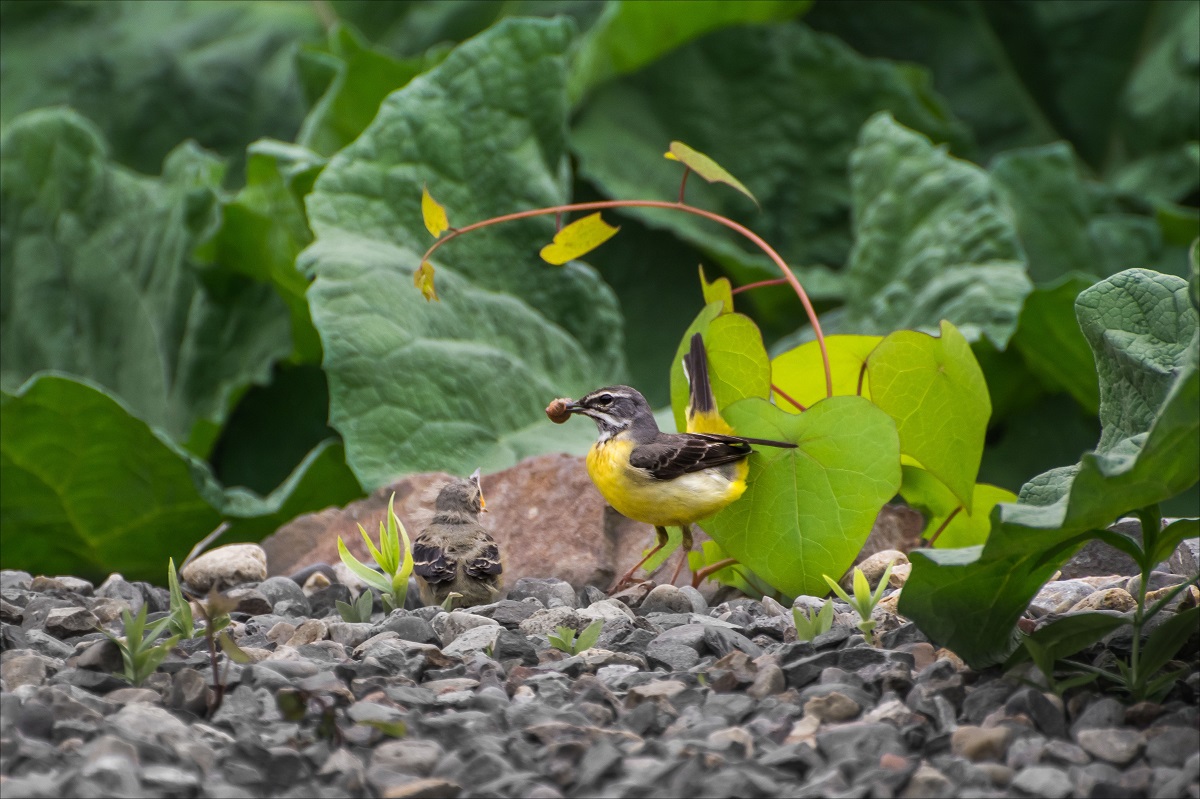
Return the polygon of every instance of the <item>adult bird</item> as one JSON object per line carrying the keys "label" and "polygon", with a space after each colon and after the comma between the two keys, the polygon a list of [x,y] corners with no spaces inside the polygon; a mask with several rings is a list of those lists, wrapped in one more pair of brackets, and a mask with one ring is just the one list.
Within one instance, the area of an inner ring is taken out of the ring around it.
{"label": "adult bird", "polygon": [[608,503],[628,518],[655,526],[657,544],[612,586],[614,590],[621,588],[644,563],[668,543],[667,527],[681,527],[683,556],[672,579],[673,583],[693,544],[691,525],[716,513],[740,497],[746,488],[747,460],[753,445],[794,448],[796,444],[736,436],[717,410],[708,374],[707,354],[700,333],[694,334],[682,363],[690,384],[686,433],[665,433],[660,431],[647,400],[636,389],[622,385],[600,388],[560,409],[564,412],[589,416],[597,425],[599,436],[588,452],[586,462],[589,475]]}
{"label": "adult bird", "polygon": [[470,607],[496,601],[502,586],[502,562],[498,544],[479,523],[479,514],[487,509],[480,483],[480,473],[478,468],[468,479],[454,479],[441,489],[436,499],[434,516],[429,524],[413,543],[414,570],[421,599],[425,605],[441,605],[453,592],[461,595],[450,600],[453,607]]}

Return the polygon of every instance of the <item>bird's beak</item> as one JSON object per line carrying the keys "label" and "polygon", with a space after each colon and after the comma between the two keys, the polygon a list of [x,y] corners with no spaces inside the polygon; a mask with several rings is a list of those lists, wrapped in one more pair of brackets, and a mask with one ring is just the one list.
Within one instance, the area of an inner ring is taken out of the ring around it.
{"label": "bird's beak", "polygon": [[587,413],[587,407],[576,402],[572,402],[566,405],[566,411],[569,413]]}

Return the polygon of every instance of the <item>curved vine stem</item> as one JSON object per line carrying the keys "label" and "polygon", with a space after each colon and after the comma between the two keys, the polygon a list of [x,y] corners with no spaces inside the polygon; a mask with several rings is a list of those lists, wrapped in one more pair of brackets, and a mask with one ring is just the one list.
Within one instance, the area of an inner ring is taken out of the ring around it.
{"label": "curved vine stem", "polygon": [[451,230],[439,239],[425,252],[422,261],[428,260],[437,249],[460,235],[489,226],[544,215],[631,207],[656,208],[681,211],[705,218],[732,230],[747,239],[761,250],[772,260],[782,273],[785,281],[793,288],[804,308],[808,319],[813,328],[821,353],[825,375],[827,396],[833,396],[832,375],[824,335],[811,301],[796,276],[775,249],[749,228],[716,213],[682,203],[654,200],[610,200],[569,204],[517,212],[495,217]]}

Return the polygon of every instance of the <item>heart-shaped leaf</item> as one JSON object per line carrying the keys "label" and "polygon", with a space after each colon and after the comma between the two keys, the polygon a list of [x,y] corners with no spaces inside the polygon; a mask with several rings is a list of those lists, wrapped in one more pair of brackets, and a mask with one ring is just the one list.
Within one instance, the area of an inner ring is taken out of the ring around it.
{"label": "heart-shaped leaf", "polygon": [[899,442],[894,421],[880,409],[861,397],[834,397],[819,402],[801,415],[786,413],[763,399],[751,398],[733,404],[722,412],[739,435],[797,443],[797,449],[758,448],[751,457],[747,492],[738,500],[701,525],[728,552],[776,588],[790,595],[826,593],[822,575],[843,575],[865,541],[883,504],[894,496],[901,483]]}
{"label": "heart-shaped leaf", "polygon": [[991,404],[985,379],[965,337],[951,324],[943,320],[939,338],[913,331],[898,331],[888,335],[871,353],[867,361],[873,401],[896,421],[903,453],[913,458],[948,487],[970,513],[973,508],[973,489],[982,456],[987,423],[991,413]]}
{"label": "heart-shaped leaf", "polygon": [[730,186],[745,195],[758,205],[758,201],[750,191],[742,183],[710,157],[679,141],[672,141],[669,150],[665,155],[669,159],[679,161],[705,180],[711,183],[722,183]]}
{"label": "heart-shaped leaf", "polygon": [[712,302],[703,309],[685,332],[671,365],[670,380],[672,406],[678,431],[685,430],[685,412],[689,395],[689,384],[682,367],[682,360],[689,347],[692,336],[698,332],[702,334],[707,352],[710,382],[719,412],[736,401],[750,397],[767,398],[770,391],[770,363],[759,329],[752,320],[741,314],[723,312],[723,302]]}
{"label": "heart-shaped leaf", "polygon": [[[815,339],[776,356],[771,363],[771,377],[773,385],[807,408],[826,397],[825,373],[819,345]],[[859,395],[871,399],[869,381],[863,371],[868,356],[882,340],[881,336],[834,335],[824,338],[833,380],[833,396]],[[780,403],[780,407],[795,412],[800,411],[790,404]]]}

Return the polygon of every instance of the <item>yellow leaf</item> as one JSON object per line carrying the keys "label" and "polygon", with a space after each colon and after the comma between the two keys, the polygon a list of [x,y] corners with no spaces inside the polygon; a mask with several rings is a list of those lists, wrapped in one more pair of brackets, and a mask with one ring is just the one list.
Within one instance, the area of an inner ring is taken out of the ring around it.
{"label": "yellow leaf", "polygon": [[427,301],[440,301],[436,293],[434,285],[434,270],[431,264],[427,261],[423,261],[418,269],[414,273],[414,284],[421,292]]}
{"label": "yellow leaf", "polygon": [[[771,363],[772,384],[789,397],[808,408],[826,397],[826,388],[823,365],[818,342],[811,341],[776,356]],[[883,338],[879,336],[845,335],[832,335],[825,338],[833,380],[833,396],[855,395],[858,391],[859,378],[866,359]],[[799,412],[793,405],[779,398],[776,403],[787,412]],[[870,400],[870,383],[863,373],[862,395]]]}
{"label": "yellow leaf", "polygon": [[449,228],[448,218],[443,206],[436,202],[429,193],[427,187],[423,186],[421,206],[424,223],[430,234],[437,238]]}
{"label": "yellow leaf", "polygon": [[562,265],[593,250],[615,235],[620,228],[605,223],[598,212],[574,221],[562,229],[556,234],[552,243],[543,247],[540,253],[541,258],[551,265]]}
{"label": "yellow leaf", "polygon": [[705,305],[720,300],[723,304],[722,314],[734,312],[732,287],[728,278],[720,277],[710,283],[707,280],[702,263],[699,267],[699,273]]}
{"label": "yellow leaf", "polygon": [[667,157],[681,162],[706,181],[723,183],[730,186],[748,197],[758,205],[758,201],[746,186],[708,156],[679,141],[672,141]]}

